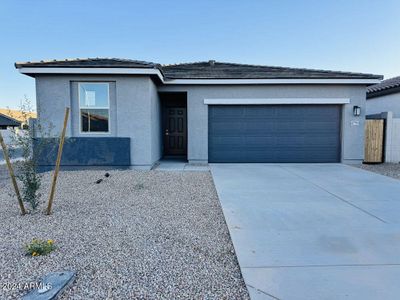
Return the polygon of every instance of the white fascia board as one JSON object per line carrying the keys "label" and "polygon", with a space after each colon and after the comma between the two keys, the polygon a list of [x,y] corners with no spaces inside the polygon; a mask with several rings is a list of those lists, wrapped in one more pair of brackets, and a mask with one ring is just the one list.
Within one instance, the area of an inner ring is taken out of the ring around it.
{"label": "white fascia board", "polygon": [[78,74],[76,75],[83,74],[101,74],[110,75],[114,74],[133,75],[157,75],[161,81],[164,81],[163,77],[161,73],[158,69],[140,68],[45,68],[39,67],[41,68],[20,68],[19,72],[23,74]]}
{"label": "white fascia board", "polygon": [[204,104],[209,105],[252,105],[273,104],[346,104],[350,103],[350,99],[346,98],[244,98],[240,99],[236,98],[237,99],[204,99]]}
{"label": "white fascia board", "polygon": [[239,84],[237,85],[256,84],[356,84],[367,85],[374,84],[382,82],[377,79],[177,79],[175,80],[169,80],[164,82],[164,84],[169,85],[226,85],[231,85]]}
{"label": "white fascia board", "polygon": [[164,81],[164,78],[159,69],[139,68],[68,68],[23,67],[18,70],[23,74],[105,74],[146,75],[157,75],[162,82],[167,85],[235,85],[258,84],[355,84],[368,85],[380,83],[380,80],[376,79],[179,79]]}

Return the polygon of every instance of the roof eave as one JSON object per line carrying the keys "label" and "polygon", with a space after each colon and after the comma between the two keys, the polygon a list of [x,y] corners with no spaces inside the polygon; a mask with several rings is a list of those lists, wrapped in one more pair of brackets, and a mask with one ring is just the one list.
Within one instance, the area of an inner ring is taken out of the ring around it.
{"label": "roof eave", "polygon": [[398,93],[400,93],[400,86],[396,86],[398,87],[394,87],[380,90],[377,91],[367,92],[367,99],[371,99],[382,96]]}
{"label": "roof eave", "polygon": [[365,86],[376,84],[380,82],[380,79],[370,78],[281,78],[259,79],[248,79],[242,78],[244,79],[166,79],[164,84],[171,85],[198,85],[196,84],[205,85],[213,85],[236,84],[240,84],[244,85],[249,84],[340,84],[367,85]]}
{"label": "roof eave", "polygon": [[21,125],[22,123],[22,122],[12,117],[2,113],[0,113],[0,117],[1,116],[15,123],[15,125]]}
{"label": "roof eave", "polygon": [[220,79],[207,78],[199,79],[172,79],[164,78],[164,75],[161,70],[155,67],[147,68],[121,68],[115,67],[111,68],[107,67],[33,67],[23,67],[19,64],[17,68],[21,74],[23,74],[34,77],[39,74],[53,74],[64,75],[68,74],[85,75],[96,75],[100,74],[107,75],[143,75],[156,76],[163,84],[210,84],[208,85],[223,84],[350,84],[371,85],[380,83],[379,77],[374,75],[369,78],[353,78],[355,77],[347,78],[318,78],[314,77],[290,78],[254,78],[252,79],[246,78],[228,79],[230,78]]}
{"label": "roof eave", "polygon": [[52,74],[64,75],[68,74],[83,75],[97,75],[101,74],[106,75],[147,75],[151,76],[154,75],[158,77],[163,83],[164,79],[164,76],[158,68],[109,68],[107,67],[103,68],[95,67],[97,68],[90,67],[86,68],[76,67],[61,68],[49,67],[20,67],[16,69],[21,73],[33,77],[37,75]]}

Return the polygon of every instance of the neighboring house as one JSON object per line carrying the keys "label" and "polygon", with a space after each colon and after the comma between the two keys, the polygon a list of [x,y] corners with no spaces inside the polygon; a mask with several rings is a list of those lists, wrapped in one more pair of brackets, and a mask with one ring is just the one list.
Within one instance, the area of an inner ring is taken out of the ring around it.
{"label": "neighboring house", "polygon": [[378,84],[367,87],[367,114],[369,118],[385,119],[384,134],[384,145],[383,147],[384,153],[383,157],[385,162],[389,162],[396,163],[400,162],[400,76],[385,80],[384,80]]}
{"label": "neighboring house", "polygon": [[63,165],[129,165],[149,168],[162,157],[180,156],[192,163],[245,162],[362,162],[364,153],[364,126],[366,99],[365,87],[380,82],[381,75],[228,63],[214,61],[163,65],[135,60],[91,58],[85,59],[15,63],[20,72],[36,78],[36,85],[38,117],[41,124],[54,124],[57,131],[61,131],[65,107],[71,107],[71,114],[68,122],[67,135],[74,138],[67,143],[63,157]]}
{"label": "neighboring house", "polygon": [[393,112],[393,117],[400,118],[400,76],[392,78],[383,81],[375,85],[369,86],[367,89],[367,114],[378,114],[382,112],[386,112],[390,111]]}
{"label": "neighboring house", "polygon": [[17,128],[21,126],[21,122],[0,112],[0,128],[1,130],[5,130],[9,128]]}
{"label": "neighboring house", "polygon": [[7,129],[7,127],[23,127],[27,125],[28,125],[29,118],[30,119],[34,119],[37,117],[36,113],[32,112],[23,112],[19,110],[14,110],[5,108],[5,109],[0,108],[0,117],[2,117],[2,119],[0,119],[0,125],[1,129]]}

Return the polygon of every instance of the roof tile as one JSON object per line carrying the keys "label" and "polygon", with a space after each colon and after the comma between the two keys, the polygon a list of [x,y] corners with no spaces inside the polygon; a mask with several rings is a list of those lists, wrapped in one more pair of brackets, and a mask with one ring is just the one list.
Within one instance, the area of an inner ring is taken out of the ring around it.
{"label": "roof tile", "polygon": [[307,78],[329,79],[334,78],[342,79],[346,78],[363,79],[380,79],[383,77],[379,75],[359,73],[332,71],[310,69],[269,66],[218,62],[213,61],[212,63],[206,62],[187,63],[170,65],[163,65],[162,67],[164,74],[167,79],[277,79],[300,78],[309,79]]}
{"label": "roof tile", "polygon": [[367,88],[367,93],[370,97],[371,96],[384,93],[387,94],[392,92],[389,90],[393,90],[393,92],[397,92],[400,87],[400,76],[397,77],[395,77],[385,80],[378,84],[372,85],[368,87]]}
{"label": "roof tile", "polygon": [[206,62],[183,63],[168,65],[162,65],[150,62],[136,60],[112,58],[78,58],[76,59],[54,60],[35,62],[31,62],[15,63],[16,68],[31,67],[39,68],[37,67],[57,68],[55,67],[70,68],[78,67],[85,68],[157,68],[162,72],[166,80],[181,79],[288,79],[292,78],[297,79],[382,79],[382,75],[321,70],[257,65],[219,62],[213,60]]}
{"label": "roof tile", "polygon": [[136,60],[113,58],[77,58],[75,59],[51,60],[44,60],[33,62],[19,62],[15,63],[15,68],[30,67],[38,67],[55,68],[59,67],[66,68],[80,67],[85,68],[150,68],[158,68],[160,65],[150,62]]}

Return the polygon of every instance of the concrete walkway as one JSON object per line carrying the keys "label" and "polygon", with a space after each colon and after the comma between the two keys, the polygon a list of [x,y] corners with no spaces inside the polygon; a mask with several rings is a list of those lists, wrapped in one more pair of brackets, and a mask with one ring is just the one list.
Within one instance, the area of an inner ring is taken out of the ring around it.
{"label": "concrete walkway", "polygon": [[252,299],[303,299],[307,300],[348,299],[400,299],[400,181],[387,177],[341,164],[211,164],[211,170],[245,281]]}
{"label": "concrete walkway", "polygon": [[186,160],[178,159],[163,159],[159,161],[158,161],[156,165],[154,166],[153,170],[162,171],[176,171],[180,172],[182,171],[197,172],[195,171],[203,172],[208,171],[210,170],[208,165],[200,164],[189,164]]}

